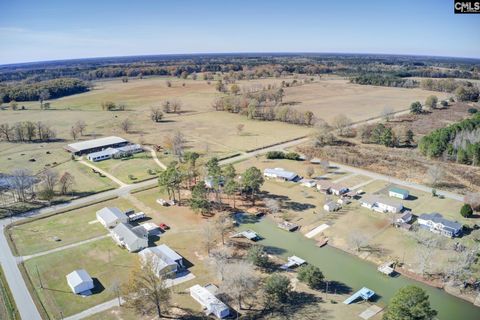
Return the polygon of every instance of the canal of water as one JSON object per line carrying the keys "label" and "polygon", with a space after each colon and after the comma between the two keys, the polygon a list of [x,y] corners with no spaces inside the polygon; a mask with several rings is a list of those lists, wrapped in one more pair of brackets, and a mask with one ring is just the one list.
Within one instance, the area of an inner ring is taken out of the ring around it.
{"label": "canal of water", "polygon": [[240,225],[239,230],[251,229],[258,233],[263,239],[258,242],[266,247],[269,251],[285,258],[288,256],[295,255],[320,268],[328,281],[332,281],[332,287],[335,282],[338,292],[351,288],[352,294],[363,287],[367,287],[378,294],[378,301],[387,304],[391,297],[401,288],[408,285],[414,285],[422,288],[428,293],[432,307],[438,311],[438,319],[445,320],[480,320],[480,309],[472,304],[449,294],[444,291],[407,278],[402,276],[394,277],[387,277],[378,272],[375,265],[335,248],[327,246],[320,248],[316,247],[315,242],[305,237],[299,232],[287,232],[278,228],[272,220],[265,218],[257,221],[243,221]]}

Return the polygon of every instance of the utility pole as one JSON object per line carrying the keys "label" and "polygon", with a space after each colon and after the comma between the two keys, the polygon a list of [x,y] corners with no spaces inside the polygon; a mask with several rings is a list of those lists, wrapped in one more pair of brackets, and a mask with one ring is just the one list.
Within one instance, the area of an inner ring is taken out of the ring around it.
{"label": "utility pole", "polygon": [[329,282],[327,280],[326,282],[326,287],[325,292],[326,296],[325,298],[327,301],[328,297],[328,286]]}
{"label": "utility pole", "polygon": [[44,289],[41,277],[40,276],[39,270],[38,269],[38,265],[36,265],[36,270],[38,278],[39,278],[40,286],[41,289]]}

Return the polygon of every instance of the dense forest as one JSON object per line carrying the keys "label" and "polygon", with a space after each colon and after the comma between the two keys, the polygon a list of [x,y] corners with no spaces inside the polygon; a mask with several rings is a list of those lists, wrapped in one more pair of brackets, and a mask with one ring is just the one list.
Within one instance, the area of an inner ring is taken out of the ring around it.
{"label": "dense forest", "polygon": [[437,158],[442,157],[465,164],[480,165],[480,114],[473,115],[473,117],[451,125],[444,128],[438,129],[423,137],[419,144],[419,149],[424,155]]}
{"label": "dense forest", "polygon": [[69,78],[62,78],[58,79],[44,81],[33,83],[21,83],[4,85],[0,85],[0,102],[9,102],[13,100],[18,101],[31,101],[52,99],[79,93],[85,92],[89,90],[89,85],[82,80]]}

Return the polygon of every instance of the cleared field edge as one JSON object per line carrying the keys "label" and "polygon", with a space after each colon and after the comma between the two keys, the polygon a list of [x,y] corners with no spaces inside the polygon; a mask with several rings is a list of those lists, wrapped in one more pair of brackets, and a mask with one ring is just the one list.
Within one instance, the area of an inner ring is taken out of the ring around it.
{"label": "cleared field edge", "polygon": [[3,272],[3,269],[0,264],[0,294],[2,295],[2,299],[7,315],[5,316],[7,316],[6,320],[19,320],[21,319],[14,299],[11,292]]}
{"label": "cleared field edge", "polygon": [[49,213],[41,214],[31,219],[25,219],[12,223],[5,227],[4,231],[7,241],[12,252],[16,256],[20,256],[14,240],[12,238],[12,230],[11,232],[12,227],[27,224],[36,221],[44,219],[60,214],[66,213],[71,211],[80,209],[95,205],[106,201],[113,200],[118,198],[118,196],[115,195],[91,201],[86,203],[73,206],[68,208],[60,209],[56,211]]}
{"label": "cleared field edge", "polygon": [[26,285],[28,290],[31,294],[31,296],[43,320],[44,319],[51,319],[50,315],[48,314],[47,310],[43,304],[42,300],[41,300],[28,272],[23,262],[19,264],[18,263],[19,270],[22,275],[24,281]]}

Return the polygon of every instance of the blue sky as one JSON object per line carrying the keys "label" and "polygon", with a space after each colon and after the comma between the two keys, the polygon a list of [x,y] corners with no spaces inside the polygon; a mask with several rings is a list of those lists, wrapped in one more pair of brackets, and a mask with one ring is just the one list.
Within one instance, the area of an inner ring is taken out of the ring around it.
{"label": "blue sky", "polygon": [[289,0],[193,1],[183,0],[173,1],[151,0],[0,0],[0,64],[31,61],[106,56],[176,53],[244,52],[334,52],[412,54],[470,57],[480,58],[480,15],[453,15],[453,0],[357,0],[325,1]]}

